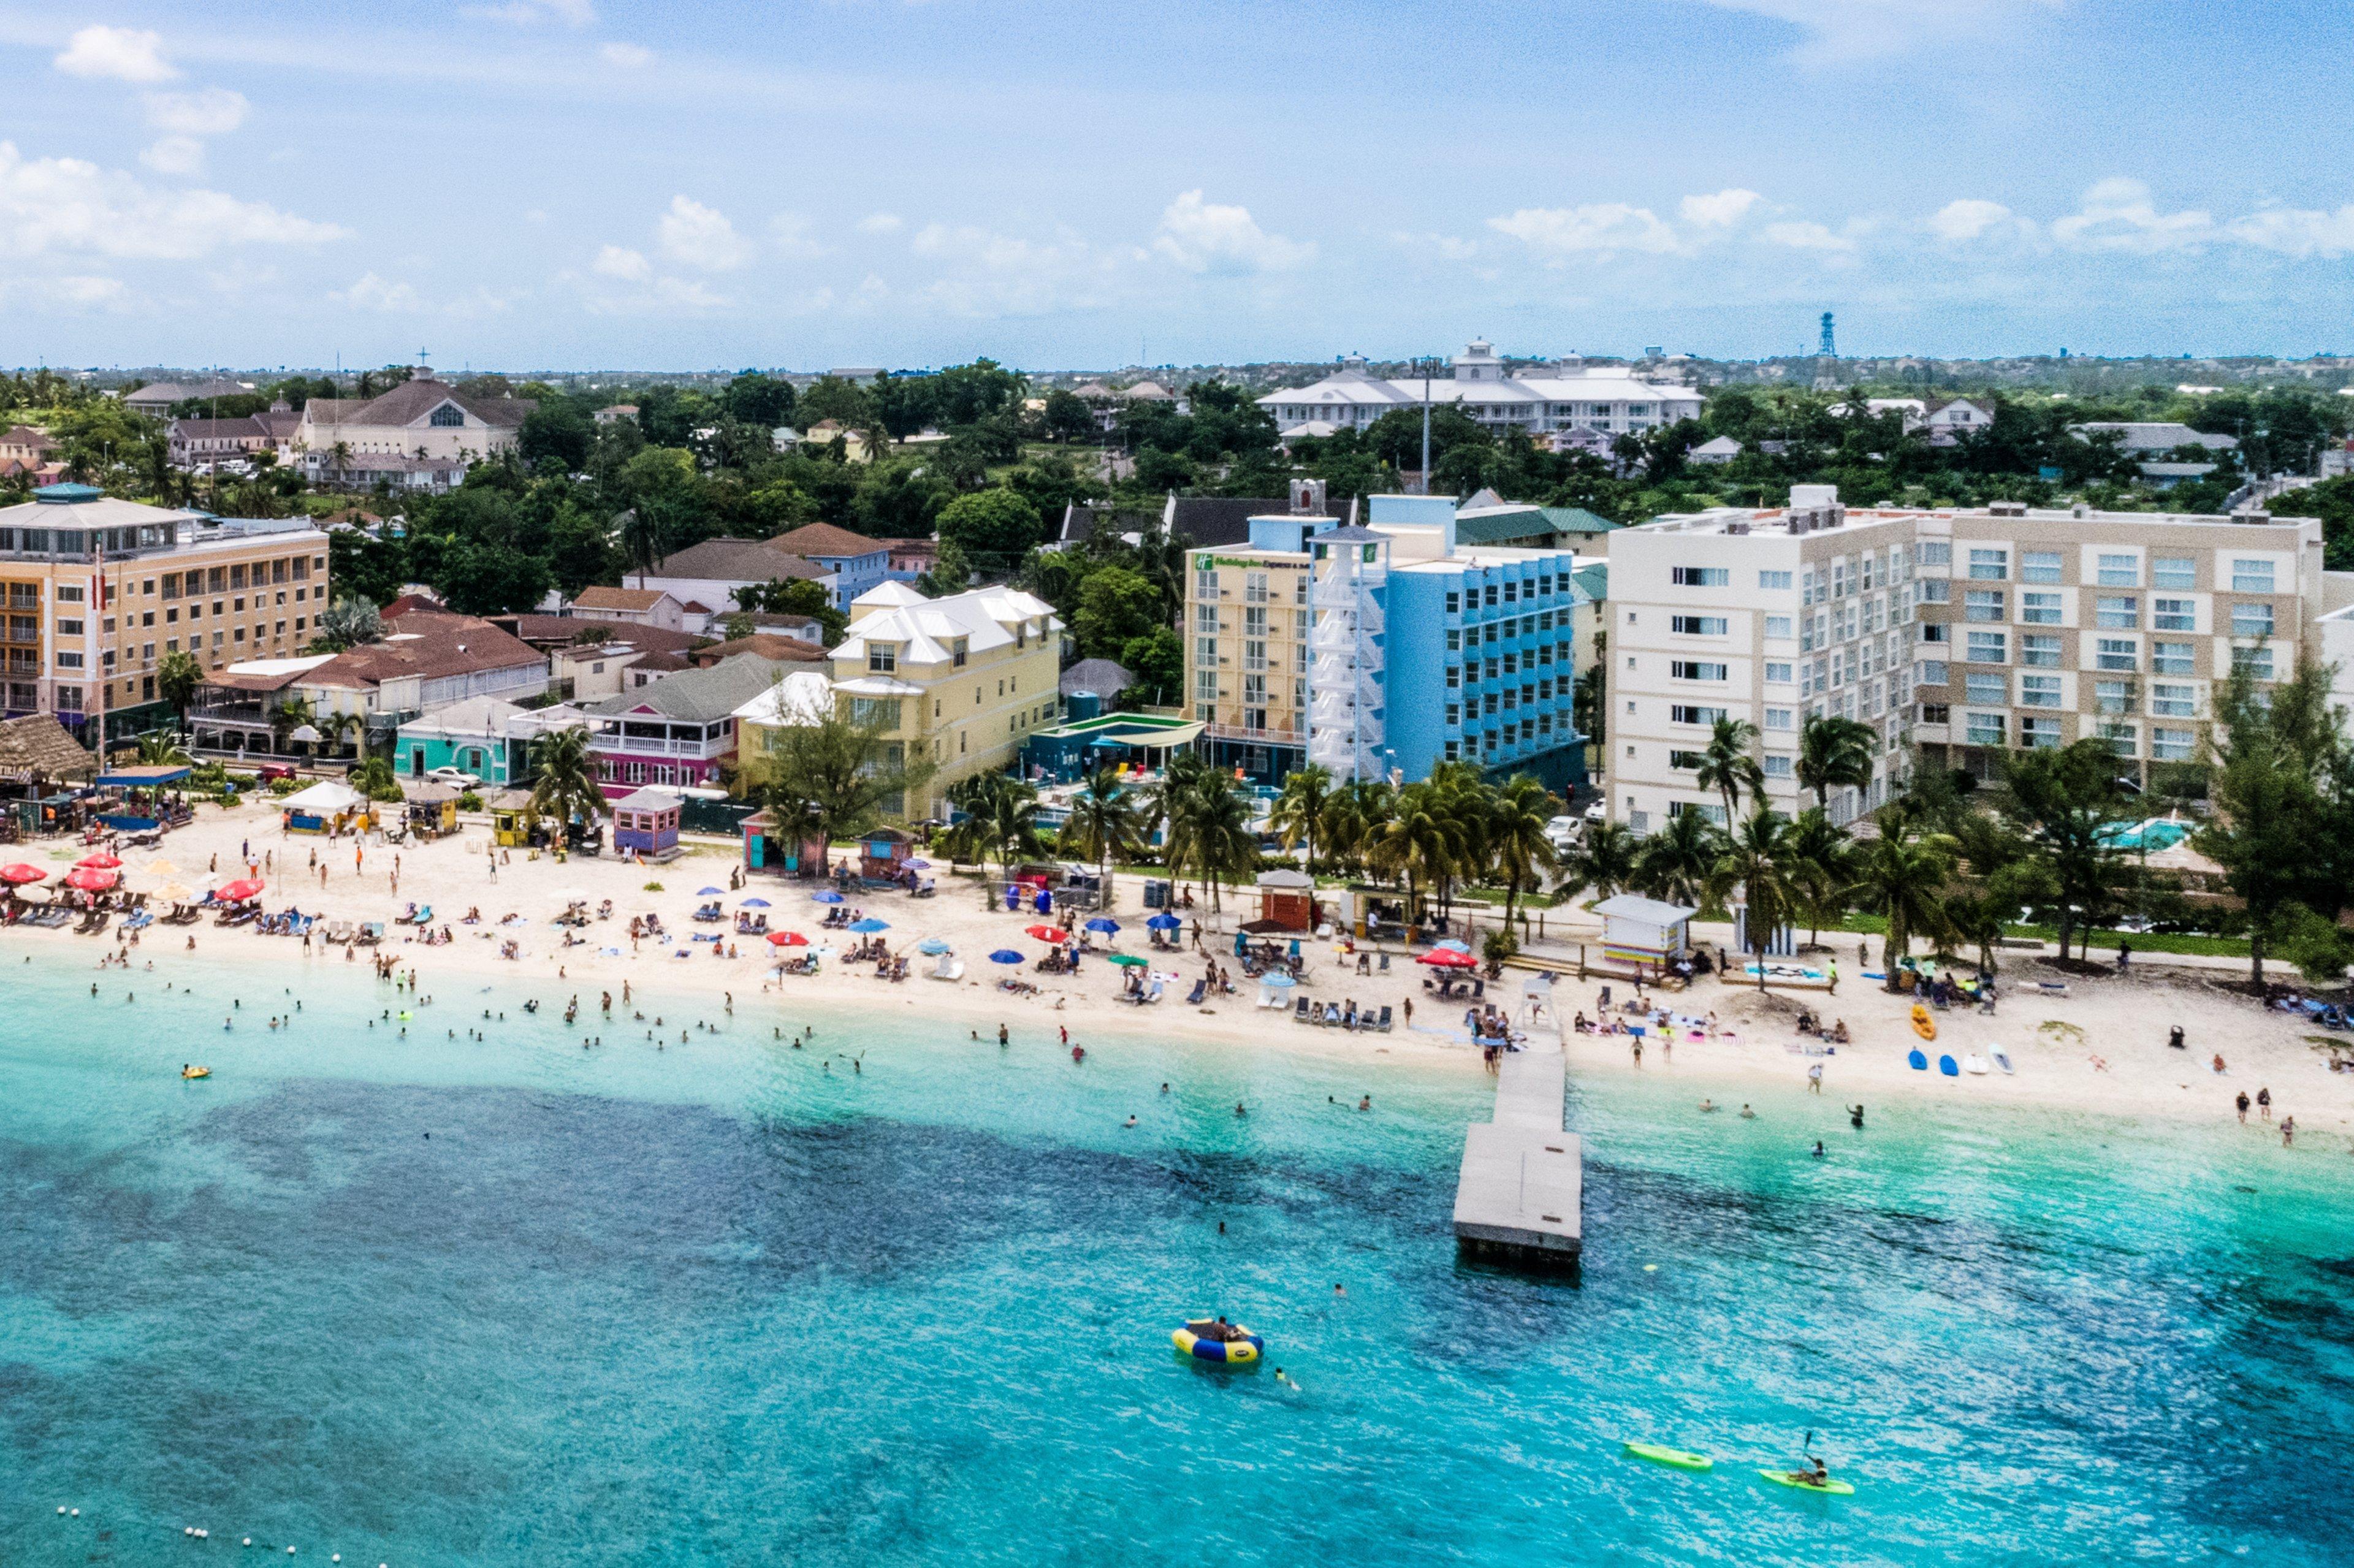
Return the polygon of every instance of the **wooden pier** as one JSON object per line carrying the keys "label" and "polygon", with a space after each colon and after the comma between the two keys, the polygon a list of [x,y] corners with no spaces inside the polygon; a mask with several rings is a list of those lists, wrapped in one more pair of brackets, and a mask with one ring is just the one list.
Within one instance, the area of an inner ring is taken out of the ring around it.
{"label": "wooden pier", "polygon": [[1558,1040],[1503,1055],[1500,1065],[1492,1120],[1469,1127],[1452,1221],[1460,1250],[1476,1257],[1526,1266],[1575,1268],[1582,1245],[1582,1143],[1564,1130],[1565,1055]]}

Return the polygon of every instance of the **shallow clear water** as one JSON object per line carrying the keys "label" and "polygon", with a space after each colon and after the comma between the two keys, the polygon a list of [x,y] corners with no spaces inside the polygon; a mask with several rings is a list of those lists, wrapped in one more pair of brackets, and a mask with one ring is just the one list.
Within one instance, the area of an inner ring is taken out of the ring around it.
{"label": "shallow clear water", "polygon": [[[1462,1266],[1447,1230],[1461,1128],[1490,1095],[1478,1068],[1097,1040],[1077,1067],[1034,1023],[1006,1050],[907,1016],[819,1017],[822,1051],[771,1041],[779,1014],[749,997],[725,1033],[679,1042],[675,997],[664,1050],[521,1014],[522,987],[419,1007],[408,1038],[366,1024],[389,999],[340,968],[305,984],[300,1022],[269,1032],[281,977],[260,969],[200,970],[194,1001],[149,976],[89,975],[12,973],[0,1014],[0,1563],[149,1563],[239,1540],[360,1563],[2035,1563],[2251,1556],[2276,1565],[2354,1562],[2354,1160],[2232,1130],[1877,1107],[1861,1136],[1829,1100],[1761,1097],[1759,1120],[1696,1115],[1692,1082],[1573,1085],[1572,1121],[1589,1136],[1586,1266],[1575,1285]],[[1257,1327],[1305,1392],[1177,1361],[1166,1336],[1183,1311],[1206,1308]],[[1856,1498],[1811,1499],[1758,1481],[1810,1428]],[[1628,1436],[1710,1450],[1720,1468],[1694,1477],[1620,1459]]]}

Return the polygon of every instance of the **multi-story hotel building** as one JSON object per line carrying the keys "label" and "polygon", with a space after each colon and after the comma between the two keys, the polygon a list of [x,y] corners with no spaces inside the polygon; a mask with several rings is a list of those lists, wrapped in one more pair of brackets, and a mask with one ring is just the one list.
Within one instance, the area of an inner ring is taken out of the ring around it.
{"label": "multi-story hotel building", "polygon": [[1440,761],[1470,760],[1495,770],[1534,773],[1554,788],[1570,788],[1584,778],[1583,741],[1571,720],[1580,637],[1580,616],[1592,603],[1571,577],[1578,561],[1571,550],[1458,546],[1453,503],[1441,497],[1370,496],[1363,527],[1329,518],[1275,515],[1250,518],[1248,546],[1190,551],[1185,620],[1187,705],[1205,728],[1213,760],[1272,783],[1309,761],[1342,779],[1424,778]]}
{"label": "multi-story hotel building", "polygon": [[1702,395],[1687,386],[1643,381],[1625,369],[1551,364],[1510,373],[1489,343],[1477,340],[1451,362],[1449,377],[1379,378],[1368,375],[1363,358],[1344,359],[1337,372],[1310,386],[1278,390],[1257,398],[1284,434],[1321,434],[1342,429],[1363,429],[1392,410],[1417,408],[1427,397],[1435,406],[1453,406],[1484,427],[1541,435],[1577,429],[1612,435],[1636,433],[1701,415]]}
{"label": "multi-story hotel building", "polygon": [[1909,749],[1990,779],[2007,750],[2105,739],[2126,772],[2145,780],[2151,767],[2199,759],[2213,688],[2240,668],[2262,682],[2287,677],[2306,650],[2320,652],[2322,614],[2343,602],[2354,577],[2322,572],[2320,524],[2250,511],[2228,516],[2031,509],[1847,510],[1830,486],[1797,486],[1787,508],[1668,515],[1613,537],[1608,618],[1608,797],[1613,818],[1644,832],[1681,810],[1723,811],[1693,775],[1718,716],[1756,725],[1769,805],[1787,813],[1808,805],[1794,776],[1800,732],[1808,716],[1838,715],[1871,725],[1882,744],[1870,785],[1832,793],[1829,814],[1841,822],[1877,808],[1902,781]]}
{"label": "multi-story hotel building", "polygon": [[33,501],[0,510],[0,646],[5,650],[5,694],[8,715],[49,712],[90,745],[170,722],[173,714],[156,692],[156,669],[164,652],[187,652],[207,668],[242,660],[291,656],[309,642],[315,615],[329,600],[326,535],[305,521],[220,521],[108,497],[92,487],[62,483],[37,492]]}

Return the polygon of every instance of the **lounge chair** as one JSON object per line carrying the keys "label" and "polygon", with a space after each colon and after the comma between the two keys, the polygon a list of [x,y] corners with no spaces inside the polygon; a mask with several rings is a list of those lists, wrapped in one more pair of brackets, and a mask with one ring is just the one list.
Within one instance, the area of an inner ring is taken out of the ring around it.
{"label": "lounge chair", "polygon": [[1206,979],[1197,980],[1186,1001],[1188,1006],[1198,1006],[1203,1002],[1206,995],[1208,983]]}
{"label": "lounge chair", "polygon": [[1297,999],[1292,1013],[1293,1022],[1302,1023],[1310,1023],[1314,1022],[1310,1000],[1304,996]]}
{"label": "lounge chair", "polygon": [[1379,1010],[1377,1022],[1374,1027],[1378,1033],[1390,1033],[1393,1026],[1393,1008],[1385,1003]]}
{"label": "lounge chair", "polygon": [[363,922],[358,927],[353,941],[355,946],[376,946],[381,942],[385,934],[385,927],[382,922]]}

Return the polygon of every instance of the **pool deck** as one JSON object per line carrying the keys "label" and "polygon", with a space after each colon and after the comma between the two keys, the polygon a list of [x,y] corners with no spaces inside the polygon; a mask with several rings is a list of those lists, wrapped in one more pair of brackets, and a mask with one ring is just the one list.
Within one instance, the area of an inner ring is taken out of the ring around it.
{"label": "pool deck", "polygon": [[1524,1266],[1575,1267],[1582,1247],[1582,1140],[1564,1130],[1565,1055],[1557,1036],[1544,1044],[1505,1054],[1500,1065],[1492,1120],[1469,1127],[1452,1218],[1460,1250],[1478,1257]]}

